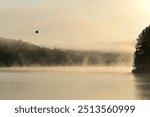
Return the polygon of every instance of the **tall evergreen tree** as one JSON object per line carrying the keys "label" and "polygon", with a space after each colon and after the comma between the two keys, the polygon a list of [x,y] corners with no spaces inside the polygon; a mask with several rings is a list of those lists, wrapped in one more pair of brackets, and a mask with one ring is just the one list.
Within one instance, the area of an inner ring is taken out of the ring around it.
{"label": "tall evergreen tree", "polygon": [[150,25],[144,29],[137,39],[136,48],[136,50],[134,54],[133,70],[131,71],[134,73],[145,73],[150,72]]}

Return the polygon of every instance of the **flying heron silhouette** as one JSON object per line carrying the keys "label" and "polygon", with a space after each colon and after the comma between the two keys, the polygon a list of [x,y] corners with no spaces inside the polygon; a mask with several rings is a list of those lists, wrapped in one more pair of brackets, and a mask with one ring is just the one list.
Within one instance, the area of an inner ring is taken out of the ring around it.
{"label": "flying heron silhouette", "polygon": [[39,32],[39,30],[36,30],[35,33],[38,34]]}

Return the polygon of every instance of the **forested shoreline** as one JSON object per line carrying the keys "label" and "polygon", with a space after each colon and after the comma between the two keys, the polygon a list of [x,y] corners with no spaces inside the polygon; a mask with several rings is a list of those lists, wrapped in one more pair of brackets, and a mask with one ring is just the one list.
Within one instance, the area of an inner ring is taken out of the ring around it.
{"label": "forested shoreline", "polygon": [[123,52],[125,53],[118,52],[90,51],[68,50],[53,48],[53,49],[45,47],[41,47],[34,44],[29,43],[21,40],[17,40],[11,39],[0,38],[0,67],[22,66],[78,66],[82,65],[93,66],[102,66],[121,65],[129,66],[131,62],[132,55],[131,53]]}

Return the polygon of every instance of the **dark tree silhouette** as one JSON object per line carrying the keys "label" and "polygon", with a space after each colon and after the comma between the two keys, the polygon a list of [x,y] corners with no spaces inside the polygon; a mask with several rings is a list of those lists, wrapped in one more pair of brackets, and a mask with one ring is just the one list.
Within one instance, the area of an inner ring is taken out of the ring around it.
{"label": "dark tree silhouette", "polygon": [[0,67],[22,66],[60,66],[64,65],[66,66],[70,65],[74,66],[83,65],[105,65],[109,66],[110,65],[114,65],[119,63],[122,64],[126,64],[126,65],[130,63],[130,59],[131,55],[130,53],[110,52],[89,51],[82,51],[68,50],[58,49],[56,48],[52,49],[44,47],[42,47],[20,40],[7,39],[3,38],[0,37]]}
{"label": "dark tree silhouette", "polygon": [[150,25],[144,29],[137,39],[136,48],[136,50],[134,54],[133,70],[131,71],[134,73],[147,73],[149,72],[150,74]]}

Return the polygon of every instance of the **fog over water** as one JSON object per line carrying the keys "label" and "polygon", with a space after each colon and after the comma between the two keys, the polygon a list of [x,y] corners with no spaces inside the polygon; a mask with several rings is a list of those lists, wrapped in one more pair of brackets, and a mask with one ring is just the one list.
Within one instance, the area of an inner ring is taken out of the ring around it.
{"label": "fog over water", "polygon": [[[4,66],[0,68],[0,99],[149,99],[149,93],[144,93],[143,91],[143,84],[137,80],[135,78],[131,73],[132,67],[131,68],[133,53],[130,51],[120,51],[119,46],[118,47],[118,51],[109,48],[108,50],[98,51],[73,50],[69,51],[71,56],[73,60],[81,60],[78,58],[82,58],[82,64],[64,65],[59,64],[57,65],[52,65],[48,66],[48,65],[43,66],[39,64],[31,64],[30,66],[26,65],[20,67],[14,64],[13,66],[9,67],[4,67]],[[34,46],[27,43],[24,45],[21,40],[17,44],[19,45],[21,41],[22,45],[18,46],[14,46],[16,43],[16,41],[10,41],[10,40],[5,42],[9,45],[3,47],[7,47],[7,52],[13,55],[12,50],[15,52],[19,51],[22,54],[19,54],[19,58],[15,59],[16,60],[18,59],[26,63],[30,59],[24,59],[24,51],[30,52]],[[62,52],[58,49],[54,49],[53,52]],[[22,47],[27,48],[21,52]],[[41,58],[43,57],[38,55],[40,54],[34,54]],[[67,60],[71,60],[67,55]],[[144,89],[149,92],[149,88]],[[68,52],[67,50],[63,50],[64,52]],[[35,52],[39,52],[36,50],[35,48]],[[47,57],[47,53],[44,57]],[[148,83],[143,81],[141,82]],[[25,51],[29,49],[29,51]],[[51,55],[51,53],[48,54]]]}
{"label": "fog over water", "polygon": [[[70,51],[71,53],[75,53],[76,57],[83,57],[83,64],[73,65],[69,66],[65,65],[44,66],[38,65],[31,65],[30,67],[26,65],[22,67],[17,66],[5,67],[0,67],[0,99],[150,99],[150,88],[149,86],[150,80],[147,78],[142,79],[138,77],[144,77],[142,76],[134,76],[131,72],[132,68],[133,54],[131,51],[124,51],[123,48],[121,52],[120,51],[121,49],[118,49],[119,51],[108,48],[108,50],[104,50],[100,52],[98,51],[80,51],[78,50],[74,51]],[[93,63],[98,62],[95,64],[87,64],[89,59],[91,63],[91,60]],[[30,48],[32,50],[32,46],[29,46]],[[7,48],[9,50],[13,50],[11,49]],[[12,46],[8,46],[9,48]]]}
{"label": "fog over water", "polygon": [[72,67],[66,66],[59,66],[55,67],[6,67],[0,68],[0,72],[26,72],[26,73],[31,72],[57,72],[55,73],[59,72],[57,73],[62,72],[76,72],[74,73],[78,72],[76,73],[80,72],[79,73],[85,72],[102,73],[100,72],[105,73],[105,72],[108,73],[112,72],[115,73],[130,73],[132,69],[132,67],[123,67],[125,66],[121,67],[113,66],[108,67],[100,66],[102,67],[92,66],[94,67],[90,66],[73,66],[75,67],[71,66]]}
{"label": "fog over water", "polygon": [[[150,6],[149,8],[150,1],[146,0],[133,0],[131,1],[123,0],[49,0],[0,0],[0,18],[1,16],[0,26],[0,99],[150,99],[150,81],[147,75],[142,75],[136,76],[131,73],[136,40],[142,29],[149,24],[150,18]],[[37,29],[39,33],[34,33]]]}
{"label": "fog over water", "polygon": [[1,50],[0,66],[4,67],[25,66],[128,66],[128,67],[132,66],[133,57],[134,43],[129,41],[125,42],[120,42],[116,41],[107,43],[103,42],[99,43],[100,51],[99,49],[95,50],[89,49],[87,50],[78,48],[78,50],[69,49],[65,48],[66,49],[54,47],[56,48],[43,47],[20,40],[8,39],[4,38],[0,38],[0,52]]}
{"label": "fog over water", "polygon": [[149,85],[150,81],[148,78],[142,79],[135,76],[130,72],[131,68],[126,67],[69,67],[55,67],[39,68],[34,68],[0,68],[0,99],[150,99],[150,89]]}

